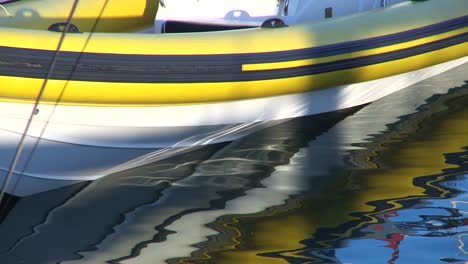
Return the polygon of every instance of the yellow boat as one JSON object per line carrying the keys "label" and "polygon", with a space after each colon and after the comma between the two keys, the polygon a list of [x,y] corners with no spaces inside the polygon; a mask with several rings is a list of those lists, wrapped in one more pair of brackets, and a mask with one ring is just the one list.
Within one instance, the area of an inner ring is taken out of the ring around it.
{"label": "yellow boat", "polygon": [[262,0],[255,4],[240,0],[237,5],[228,0],[210,1],[181,0],[173,1],[136,0],[131,2],[120,0],[20,0],[3,2],[0,9],[0,131],[1,143],[0,166],[4,177],[13,172],[12,177],[24,176],[29,180],[52,180],[67,184],[78,181],[96,179],[113,172],[146,164],[203,145],[233,140],[259,129],[279,123],[289,118],[322,113],[363,105],[462,64],[468,62],[468,2],[464,0],[438,0],[416,1],[394,0],[307,1],[299,0]]}
{"label": "yellow boat", "polygon": [[[3,263],[56,263],[65,260],[69,263],[90,264],[111,262],[120,263],[284,263],[292,259],[303,262],[361,262],[340,255],[339,259],[330,259],[324,248],[343,252],[369,250],[370,247],[354,247],[363,239],[382,239],[369,258],[379,255],[373,263],[386,263],[385,256],[392,257],[392,249],[383,246],[395,234],[420,235],[423,229],[443,231],[441,224],[463,224],[459,217],[441,212],[445,219],[456,219],[442,222],[432,219],[415,234],[395,227],[395,212],[429,207],[437,197],[445,199],[436,203],[440,208],[451,207],[451,202],[466,195],[452,189],[462,189],[467,167],[461,166],[468,158],[465,146],[468,133],[468,85],[464,82],[468,64],[381,99],[341,120],[343,112],[293,120],[248,136],[223,146],[213,146],[134,169],[105,177],[95,181],[19,199],[0,226],[0,258]],[[415,239],[404,239],[400,252],[412,252]],[[454,245],[437,252],[441,259],[457,252]],[[285,235],[278,239],[278,229]],[[454,243],[457,236],[449,236]],[[459,175],[459,180],[449,181]],[[414,217],[404,218],[411,222]]]}

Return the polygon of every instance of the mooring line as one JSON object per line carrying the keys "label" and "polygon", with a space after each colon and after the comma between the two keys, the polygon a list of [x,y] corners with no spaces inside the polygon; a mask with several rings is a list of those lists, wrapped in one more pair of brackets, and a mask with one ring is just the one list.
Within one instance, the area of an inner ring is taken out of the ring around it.
{"label": "mooring line", "polygon": [[[50,65],[46,76],[39,92],[27,123],[18,145],[13,159],[11,163],[7,174],[3,182],[0,193],[0,205],[3,200],[3,198],[8,187],[10,181],[16,168],[18,162],[23,150],[24,146],[24,142],[31,125],[34,116],[37,112],[39,104],[42,98],[49,79],[50,79],[54,70],[60,51],[62,45],[64,41],[66,34],[70,27],[72,19],[77,7],[79,0],[75,0],[68,16],[64,30],[63,30],[56,49]],[[40,138],[36,139],[40,141]]]}
{"label": "mooring line", "polygon": [[[57,107],[63,96],[64,92],[67,88],[70,78],[72,78],[73,74],[76,70],[78,65],[81,60],[82,56],[90,41],[93,32],[95,31],[100,20],[103,15],[104,11],[108,4],[110,0],[106,0],[102,7],[100,12],[95,21],[89,32],[91,32],[90,33],[86,39],[85,43],[82,48],[74,66],[73,67],[69,76],[69,78],[62,89],[62,90],[55,103],[47,119],[46,124],[49,122]],[[31,152],[28,159],[25,163],[24,167],[27,168],[34,154],[33,154],[37,148],[39,142],[37,141],[32,148]],[[46,128],[46,125],[45,125],[42,130],[38,138],[42,138]],[[12,189],[16,189],[18,182],[17,182],[13,185]]]}

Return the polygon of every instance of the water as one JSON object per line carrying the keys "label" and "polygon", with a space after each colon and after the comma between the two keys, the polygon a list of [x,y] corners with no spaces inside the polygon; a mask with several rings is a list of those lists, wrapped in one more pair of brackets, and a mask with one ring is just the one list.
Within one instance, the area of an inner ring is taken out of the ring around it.
{"label": "water", "polygon": [[292,120],[231,143],[215,145],[143,167],[112,175],[90,183],[84,183],[15,200],[6,208],[0,228],[0,263],[68,263],[306,263],[468,263],[468,64],[360,108],[329,114]]}

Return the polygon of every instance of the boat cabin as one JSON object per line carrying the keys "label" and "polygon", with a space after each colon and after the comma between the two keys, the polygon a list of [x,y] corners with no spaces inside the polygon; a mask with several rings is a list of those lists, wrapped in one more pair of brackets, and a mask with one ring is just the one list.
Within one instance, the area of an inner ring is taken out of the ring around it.
{"label": "boat cabin", "polygon": [[254,27],[259,27],[270,19],[279,19],[287,25],[320,20],[327,18],[337,17],[366,11],[396,4],[408,0],[259,0],[255,1],[249,0],[160,0],[155,26],[143,31],[150,33],[167,33],[190,32],[224,30]]}

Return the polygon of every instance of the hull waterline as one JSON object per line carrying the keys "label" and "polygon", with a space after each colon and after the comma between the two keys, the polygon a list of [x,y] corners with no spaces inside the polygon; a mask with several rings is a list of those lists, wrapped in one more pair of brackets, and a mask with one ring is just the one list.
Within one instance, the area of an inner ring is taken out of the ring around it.
{"label": "hull waterline", "polygon": [[[468,62],[468,57],[412,72],[379,80],[328,89],[309,93],[222,103],[146,108],[123,109],[119,107],[109,108],[104,111],[98,107],[81,107],[40,105],[40,117],[35,118],[24,142],[25,146],[8,192],[18,196],[23,196],[47,190],[44,186],[53,186],[50,181],[55,182],[57,187],[82,181],[94,180],[110,174],[144,165],[176,155],[194,150],[205,145],[236,140],[248,134],[283,122],[292,118],[335,111],[370,103],[390,94]],[[1,124],[9,124],[0,128],[1,138],[2,158],[0,163],[1,177],[5,177],[27,121],[21,117],[31,110],[30,106],[23,104],[2,103],[0,108],[4,114],[0,115]],[[65,123],[69,120],[73,120],[73,124]],[[43,180],[47,184],[40,184]]]}

